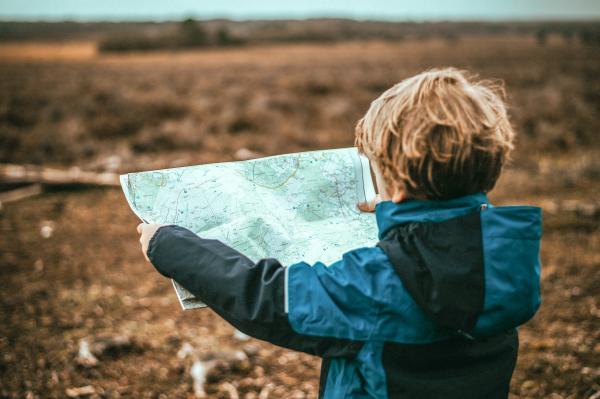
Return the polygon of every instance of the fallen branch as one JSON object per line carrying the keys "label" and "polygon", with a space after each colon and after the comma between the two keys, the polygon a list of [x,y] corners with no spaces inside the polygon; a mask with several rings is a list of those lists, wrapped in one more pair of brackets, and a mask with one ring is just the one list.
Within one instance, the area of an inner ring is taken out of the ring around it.
{"label": "fallen branch", "polygon": [[77,398],[88,397],[96,394],[96,390],[93,386],[87,385],[87,386],[68,388],[67,388],[65,392],[68,398]]}
{"label": "fallen branch", "polygon": [[221,384],[221,388],[228,393],[230,399],[239,399],[239,394],[235,386],[228,382],[225,382]]}
{"label": "fallen branch", "polygon": [[21,184],[32,183],[48,185],[82,185],[105,186],[119,186],[119,180],[118,175],[114,173],[99,173],[84,171],[77,167],[72,167],[68,169],[58,169],[32,165],[0,164],[0,184]]}
{"label": "fallen branch", "polygon": [[[230,377],[233,370],[250,369],[250,363],[247,354],[242,351],[211,352],[202,354],[190,344],[185,342],[177,353],[177,357],[182,363],[186,364],[193,383],[194,396],[199,399],[207,397],[205,386],[208,380],[222,379],[225,376]],[[227,382],[220,384],[220,388],[226,391],[231,399],[239,399],[239,394],[235,386]]]}
{"label": "fallen branch", "polygon": [[41,194],[45,190],[41,184],[33,184],[27,186],[14,189],[8,191],[0,192],[0,204],[16,201],[27,198],[33,196]]}
{"label": "fallen branch", "polygon": [[82,361],[84,365],[89,361],[94,362],[91,358],[113,357],[132,352],[138,352],[143,349],[137,342],[128,335],[116,335],[98,334],[100,335],[91,336],[80,340],[80,344],[77,359]]}

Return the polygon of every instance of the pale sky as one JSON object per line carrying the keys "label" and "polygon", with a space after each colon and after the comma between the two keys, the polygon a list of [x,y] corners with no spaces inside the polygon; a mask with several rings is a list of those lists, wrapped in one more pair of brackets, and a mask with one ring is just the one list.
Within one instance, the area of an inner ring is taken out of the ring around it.
{"label": "pale sky", "polygon": [[408,1],[376,0],[311,0],[301,1],[267,0],[263,1],[219,0],[63,0],[0,0],[0,20],[25,19],[59,20],[64,19],[91,20],[154,20],[177,19],[188,16],[200,18],[210,18],[223,17],[236,19],[277,18],[344,17],[360,19],[419,20],[442,20],[479,19],[492,20],[517,19],[600,19],[600,0],[452,0],[412,0]]}

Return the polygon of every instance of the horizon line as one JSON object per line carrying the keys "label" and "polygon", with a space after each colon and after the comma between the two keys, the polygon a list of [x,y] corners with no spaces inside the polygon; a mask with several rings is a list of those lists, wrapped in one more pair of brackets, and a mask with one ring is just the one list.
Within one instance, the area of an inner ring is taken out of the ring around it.
{"label": "horizon line", "polygon": [[600,15],[579,14],[567,15],[562,14],[528,15],[499,15],[495,16],[485,15],[408,15],[365,15],[329,13],[285,14],[248,14],[244,15],[224,14],[202,14],[190,12],[184,12],[160,16],[151,14],[91,15],[79,15],[73,14],[51,15],[44,14],[34,15],[12,14],[0,14],[0,22],[69,22],[94,23],[111,22],[115,23],[138,22],[158,23],[179,21],[190,18],[200,21],[221,20],[227,20],[236,22],[257,21],[280,21],[285,20],[296,21],[326,19],[350,20],[360,22],[486,22],[490,23],[513,22],[600,22]]}

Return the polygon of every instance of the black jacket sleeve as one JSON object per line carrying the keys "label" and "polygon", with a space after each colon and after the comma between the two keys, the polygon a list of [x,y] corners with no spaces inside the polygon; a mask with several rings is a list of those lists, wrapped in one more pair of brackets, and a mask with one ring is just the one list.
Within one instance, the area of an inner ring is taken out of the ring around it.
{"label": "black jacket sleeve", "polygon": [[164,226],[159,229],[151,239],[147,253],[151,262],[160,273],[176,281],[204,302],[222,317],[242,332],[277,345],[324,357],[354,356],[362,346],[362,342],[298,334],[292,329],[285,311],[285,269],[276,259],[263,259],[255,263],[242,254],[217,240],[203,239],[187,229],[176,226]]}

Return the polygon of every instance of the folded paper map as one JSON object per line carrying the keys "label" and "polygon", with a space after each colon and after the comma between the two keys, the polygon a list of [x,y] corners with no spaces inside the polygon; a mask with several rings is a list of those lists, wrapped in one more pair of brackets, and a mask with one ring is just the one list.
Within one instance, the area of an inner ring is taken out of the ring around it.
{"label": "folded paper map", "polygon": [[[125,174],[120,180],[128,202],[135,214],[144,222],[179,225],[189,229],[203,238],[217,239],[241,252],[254,261],[267,257],[277,258],[284,266],[301,261],[330,263],[340,258],[343,253],[354,248],[372,245],[377,242],[377,230],[374,215],[360,212],[356,207],[357,202],[372,199],[375,195],[368,160],[359,154],[356,148],[339,149],[288,154],[243,161],[211,164]],[[183,287],[173,281],[182,308],[187,309],[205,306]]]}

